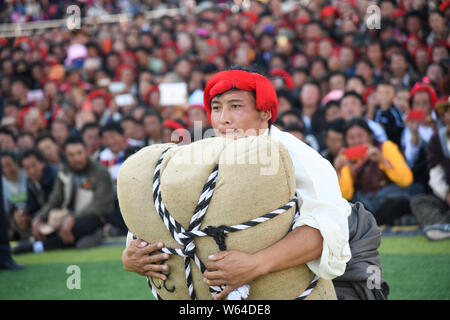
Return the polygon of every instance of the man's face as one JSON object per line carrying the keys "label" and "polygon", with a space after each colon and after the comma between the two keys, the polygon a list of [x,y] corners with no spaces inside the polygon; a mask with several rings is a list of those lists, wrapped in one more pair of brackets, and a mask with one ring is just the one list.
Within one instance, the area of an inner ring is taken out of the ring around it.
{"label": "man's face", "polygon": [[325,142],[327,146],[327,148],[333,156],[337,155],[340,150],[343,146],[343,134],[339,132],[331,130],[329,130],[326,136]]}
{"label": "man's face", "polygon": [[1,159],[2,169],[2,173],[6,179],[11,180],[15,180],[17,176],[19,169],[18,165],[17,165],[11,157],[7,156],[3,156]]}
{"label": "man's face", "polygon": [[65,149],[65,153],[67,160],[68,163],[71,168],[76,171],[80,171],[84,169],[87,165],[88,163],[88,157],[86,149],[82,144],[78,143],[73,143],[75,144],[68,144]]}
{"label": "man's face", "polygon": [[57,162],[59,157],[58,152],[58,148],[57,146],[52,140],[48,139],[43,139],[45,140],[41,140],[37,146],[40,151],[48,162],[53,163]]}
{"label": "man's face", "polygon": [[101,141],[98,128],[90,128],[84,132],[82,138],[86,145],[88,150],[93,151],[99,149],[101,145]]}
{"label": "man's face", "polygon": [[162,124],[157,116],[146,116],[143,120],[144,131],[146,136],[151,138],[154,139],[158,139],[161,137],[162,133]]}
{"label": "man's face", "polygon": [[248,136],[261,134],[260,130],[264,130],[268,128],[268,121],[271,116],[270,111],[261,111],[256,108],[256,102],[255,98],[251,92],[242,90],[231,90],[211,99],[211,123],[217,136],[232,138],[236,139]]}
{"label": "man's face", "polygon": [[115,131],[105,131],[102,135],[103,144],[108,148],[115,154],[119,153],[121,151],[125,148],[125,136]]}
{"label": "man's face", "polygon": [[30,156],[22,160],[22,166],[26,174],[31,180],[35,182],[39,182],[41,178],[42,174],[45,164],[37,159],[35,156]]}
{"label": "man's face", "polygon": [[392,102],[395,96],[395,90],[393,86],[389,86],[384,84],[382,85],[378,85],[377,90],[376,88],[377,99],[381,105],[390,105]]}
{"label": "man's face", "polygon": [[359,117],[361,116],[363,111],[361,103],[358,98],[357,98],[353,96],[346,96],[342,101],[340,106],[341,110],[341,114],[343,118],[347,121],[355,117]]}

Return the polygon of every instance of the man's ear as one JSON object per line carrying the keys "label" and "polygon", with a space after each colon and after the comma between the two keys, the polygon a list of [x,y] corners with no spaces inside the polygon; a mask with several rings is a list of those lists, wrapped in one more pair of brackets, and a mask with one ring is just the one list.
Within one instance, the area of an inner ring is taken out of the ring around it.
{"label": "man's ear", "polygon": [[272,115],[271,110],[263,110],[265,111],[261,111],[261,117],[263,121],[269,121],[272,117]]}

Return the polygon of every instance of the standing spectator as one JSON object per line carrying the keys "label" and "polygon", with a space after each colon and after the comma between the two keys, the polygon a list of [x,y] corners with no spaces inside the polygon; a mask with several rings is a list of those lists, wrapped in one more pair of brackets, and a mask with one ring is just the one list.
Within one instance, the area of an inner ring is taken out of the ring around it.
{"label": "standing spectator", "polygon": [[111,210],[113,201],[113,186],[107,170],[100,164],[89,159],[85,146],[81,138],[77,136],[69,136],[64,145],[64,150],[67,157],[67,164],[58,174],[47,203],[37,212],[32,224],[32,233],[36,240],[32,243],[22,243],[13,248],[13,253],[37,252],[70,247],[87,248],[99,244],[102,238],[102,227],[107,212]]}
{"label": "standing spectator", "polygon": [[402,119],[402,115],[400,111],[393,103],[395,96],[395,88],[391,83],[387,82],[383,82],[377,85],[376,91],[377,99],[379,104],[375,109],[374,120],[382,125],[387,135],[388,139],[400,146],[400,141],[402,133],[405,127]]}

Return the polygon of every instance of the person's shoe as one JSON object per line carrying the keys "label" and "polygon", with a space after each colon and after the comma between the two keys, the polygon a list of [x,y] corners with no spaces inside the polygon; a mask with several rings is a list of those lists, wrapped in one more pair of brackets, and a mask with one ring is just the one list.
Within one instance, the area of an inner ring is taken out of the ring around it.
{"label": "person's shoe", "polygon": [[4,261],[0,261],[0,269],[5,270],[21,270],[25,269],[25,266],[16,262],[11,258]]}
{"label": "person's shoe", "polygon": [[76,248],[81,249],[85,249],[93,247],[98,245],[102,242],[103,238],[103,230],[99,227],[94,233],[84,236],[79,239],[76,244]]}
{"label": "person's shoe", "polygon": [[24,242],[22,243],[20,243],[11,249],[11,253],[14,254],[19,254],[33,252],[33,245],[32,243]]}
{"label": "person's shoe", "polygon": [[411,200],[411,210],[413,214],[417,219],[421,227],[441,223],[449,223],[448,218],[445,214],[446,209],[444,205],[437,199],[431,196],[427,195],[418,195]]}
{"label": "person's shoe", "polygon": [[425,236],[431,241],[442,240],[450,237],[450,224],[446,223],[448,224],[435,224],[427,226],[424,229]]}

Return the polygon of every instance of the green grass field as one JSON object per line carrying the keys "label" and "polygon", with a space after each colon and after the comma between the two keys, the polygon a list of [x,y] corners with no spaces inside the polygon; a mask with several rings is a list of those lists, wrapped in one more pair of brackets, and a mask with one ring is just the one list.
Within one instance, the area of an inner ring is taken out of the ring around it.
{"label": "green grass field", "polygon": [[[26,269],[19,271],[0,271],[0,299],[62,299],[66,300],[75,299],[115,299],[153,299],[145,279],[139,275],[124,271],[120,262],[123,246],[105,246],[84,250],[61,250],[36,254],[26,254],[13,257],[18,261],[26,265]],[[412,237],[383,237],[380,252],[383,270],[383,276],[388,282],[391,288],[389,299],[414,299],[450,299],[450,239],[432,243],[422,236]],[[67,281],[71,274],[66,272],[70,265],[77,265],[80,269],[80,289],[67,289]]]}

